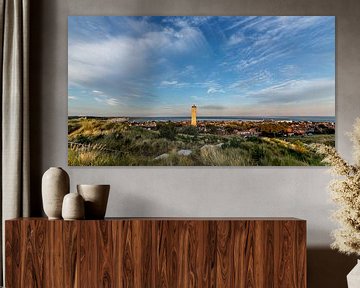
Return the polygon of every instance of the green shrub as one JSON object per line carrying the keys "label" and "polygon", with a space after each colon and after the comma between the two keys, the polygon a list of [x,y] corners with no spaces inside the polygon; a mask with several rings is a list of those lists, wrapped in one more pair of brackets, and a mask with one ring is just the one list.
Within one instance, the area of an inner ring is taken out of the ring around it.
{"label": "green shrub", "polygon": [[184,126],[181,130],[180,129],[181,133],[189,135],[196,136],[199,134],[197,127],[193,126]]}
{"label": "green shrub", "polygon": [[161,138],[165,138],[171,140],[175,140],[176,136],[177,135],[175,126],[171,123],[167,124],[164,124],[159,127],[159,137]]}
{"label": "green shrub", "polygon": [[75,139],[76,144],[77,143],[84,144],[91,144],[92,142],[92,138],[93,137],[89,136],[83,134],[78,135]]}
{"label": "green shrub", "polygon": [[79,129],[81,126],[81,124],[77,122],[72,121],[71,123],[69,120],[68,127],[68,134],[70,134],[75,131]]}
{"label": "green shrub", "polygon": [[[217,127],[207,127],[206,133],[201,133],[199,128],[191,126],[183,126],[173,123],[167,123],[159,122],[156,130],[148,130],[141,127],[134,127],[125,122],[119,123],[104,119],[90,119],[78,118],[68,120],[68,140],[82,145],[70,145],[68,157],[69,165],[80,166],[87,165],[110,166],[168,165],[173,166],[201,165],[214,166],[239,166],[246,165],[250,166],[323,165],[321,156],[315,154],[307,149],[305,144],[314,143],[323,143],[335,145],[335,135],[304,135],[276,138],[250,137],[245,139],[234,135],[221,135],[216,132]],[[192,150],[192,154],[188,156],[181,156],[176,153],[181,149],[187,149]],[[165,153],[169,154],[168,158],[155,160],[156,157]],[[210,149],[201,149],[204,145],[215,146]],[[215,130],[213,134],[209,133],[211,129]],[[221,147],[216,144],[224,143]]]}
{"label": "green shrub", "polygon": [[254,148],[252,149],[250,153],[251,153],[251,157],[255,162],[259,162],[263,159],[265,155],[263,147],[259,146],[254,146]]}

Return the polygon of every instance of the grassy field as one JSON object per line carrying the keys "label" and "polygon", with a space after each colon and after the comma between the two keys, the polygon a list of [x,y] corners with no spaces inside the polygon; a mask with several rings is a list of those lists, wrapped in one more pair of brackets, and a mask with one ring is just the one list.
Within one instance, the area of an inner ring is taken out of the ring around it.
{"label": "grassy field", "polygon": [[178,127],[171,123],[160,123],[155,130],[150,130],[140,127],[129,126],[128,122],[118,122],[111,119],[102,119],[68,118],[68,165],[73,166],[292,166],[323,165],[319,156],[307,149],[306,144],[313,143],[322,143],[333,146],[335,142],[335,135],[324,135],[296,136],[279,138],[257,137],[244,138],[240,136],[230,135],[219,135],[211,132],[200,133],[197,128],[188,126]]}

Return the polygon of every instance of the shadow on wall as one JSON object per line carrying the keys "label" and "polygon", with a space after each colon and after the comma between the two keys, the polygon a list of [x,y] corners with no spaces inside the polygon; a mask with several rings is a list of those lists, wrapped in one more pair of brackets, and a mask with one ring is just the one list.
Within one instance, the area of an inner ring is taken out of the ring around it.
{"label": "shadow on wall", "polygon": [[308,278],[308,288],[347,288],[346,276],[352,269],[356,264],[356,256],[348,256],[327,248],[323,248],[315,249],[310,248],[307,252],[307,260],[308,266],[307,270]]}
{"label": "shadow on wall", "polygon": [[30,197],[31,216],[42,216],[41,185],[41,181],[42,173],[41,169],[42,155],[42,143],[43,127],[41,95],[42,93],[42,69],[43,65],[41,56],[43,52],[44,42],[44,32],[43,19],[47,12],[45,11],[44,0],[40,0],[35,3],[35,1],[31,3],[30,8],[31,21],[30,30],[29,57],[29,95],[30,99],[29,103],[30,115],[30,183],[31,199]]}

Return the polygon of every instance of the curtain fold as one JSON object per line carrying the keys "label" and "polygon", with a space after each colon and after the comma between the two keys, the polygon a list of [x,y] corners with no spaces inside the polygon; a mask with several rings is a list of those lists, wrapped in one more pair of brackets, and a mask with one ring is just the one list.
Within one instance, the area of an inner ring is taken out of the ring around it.
{"label": "curtain fold", "polygon": [[29,216],[29,199],[30,191],[29,178],[30,174],[29,167],[29,108],[28,57],[29,53],[28,49],[29,45],[29,0],[0,0],[0,52],[1,70],[0,68],[1,82],[1,161],[1,193],[2,209],[1,214],[2,230],[2,267],[1,271],[4,271],[5,256],[4,253],[4,220],[13,218]]}

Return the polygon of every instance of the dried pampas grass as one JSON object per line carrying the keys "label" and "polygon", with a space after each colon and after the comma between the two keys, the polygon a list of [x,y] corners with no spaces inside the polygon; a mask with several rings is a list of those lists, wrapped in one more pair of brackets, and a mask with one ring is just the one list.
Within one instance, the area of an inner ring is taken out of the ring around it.
{"label": "dried pampas grass", "polygon": [[331,247],[347,254],[356,254],[360,256],[360,117],[355,122],[353,131],[350,135],[353,143],[355,164],[350,164],[341,157],[335,148],[320,144],[312,144],[308,146],[318,153],[326,157],[322,161],[331,166],[331,171],[335,177],[331,182],[329,186],[332,200],[338,205],[338,209],[334,213],[332,218],[342,226],[331,233],[334,239]]}

